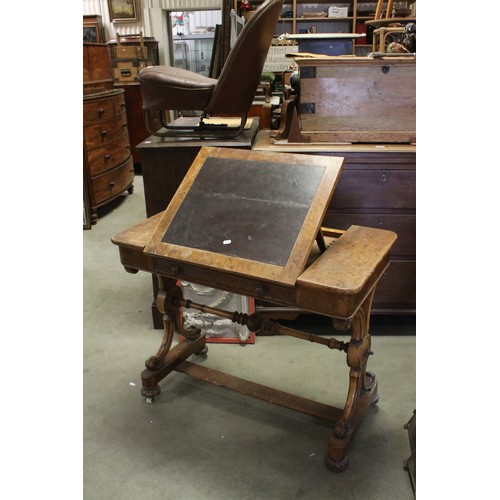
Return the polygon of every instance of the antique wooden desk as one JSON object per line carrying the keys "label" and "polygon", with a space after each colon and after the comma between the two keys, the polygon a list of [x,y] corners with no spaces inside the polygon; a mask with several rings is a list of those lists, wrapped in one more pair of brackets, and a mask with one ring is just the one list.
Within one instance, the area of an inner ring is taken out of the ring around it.
{"label": "antique wooden desk", "polygon": [[[120,260],[128,272],[145,271],[156,274],[160,285],[156,300],[157,307],[163,313],[164,335],[158,352],[146,361],[146,368],[142,373],[142,394],[150,403],[160,392],[159,382],[174,370],[280,405],[335,422],[333,433],[329,439],[325,461],[330,470],[343,471],[347,463],[347,448],[368,407],[378,400],[375,375],[367,371],[367,360],[372,353],[369,326],[371,304],[376,285],[389,263],[389,252],[397,237],[392,231],[356,226],[337,232],[320,227],[342,168],[343,159],[280,153],[268,153],[203,146],[166,210],[115,235],[111,241],[119,247]],[[348,394],[344,408],[340,409],[285,393],[187,361],[192,354],[206,355],[205,335],[201,332],[184,330],[182,323],[182,308],[191,308],[217,315],[248,326],[254,332],[288,335],[344,352],[349,368]],[[269,319],[204,306],[184,299],[177,280],[186,280],[332,317],[336,327],[350,332],[349,342],[309,334],[285,327]],[[184,339],[171,349],[175,331]]]}

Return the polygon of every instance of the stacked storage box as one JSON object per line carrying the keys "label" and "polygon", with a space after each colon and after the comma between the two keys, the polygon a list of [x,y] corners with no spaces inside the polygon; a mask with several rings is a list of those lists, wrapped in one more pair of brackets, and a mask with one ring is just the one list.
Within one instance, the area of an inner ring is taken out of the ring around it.
{"label": "stacked storage box", "polygon": [[123,44],[117,32],[117,45],[110,45],[111,51],[112,68],[114,81],[116,84],[131,83],[138,83],[138,74],[141,69],[153,65],[152,59],[148,58],[148,52],[144,44],[143,36],[141,31],[140,36],[140,45]]}

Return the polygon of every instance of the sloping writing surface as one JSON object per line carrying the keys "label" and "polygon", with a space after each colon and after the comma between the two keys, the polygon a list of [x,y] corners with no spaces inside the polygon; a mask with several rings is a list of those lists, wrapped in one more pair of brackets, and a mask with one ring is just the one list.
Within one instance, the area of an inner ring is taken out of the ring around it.
{"label": "sloping writing surface", "polygon": [[145,250],[147,254],[254,278],[292,285],[303,269],[334,189],[343,163],[343,158],[260,152],[222,148],[202,147],[164,214]]}
{"label": "sloping writing surface", "polygon": [[286,170],[286,176],[281,163],[239,160],[209,157],[200,171],[161,240],[163,242],[279,266],[286,265],[303,225],[312,201],[325,172],[325,166],[315,166],[305,169],[300,165],[290,165]]}

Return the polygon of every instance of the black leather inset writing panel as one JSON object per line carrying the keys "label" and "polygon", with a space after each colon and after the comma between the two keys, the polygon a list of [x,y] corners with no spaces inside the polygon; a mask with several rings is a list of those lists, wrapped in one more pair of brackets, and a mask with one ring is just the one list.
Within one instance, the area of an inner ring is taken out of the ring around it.
{"label": "black leather inset writing panel", "polygon": [[280,266],[286,265],[326,168],[320,166],[302,165],[208,157],[162,238],[162,242]]}

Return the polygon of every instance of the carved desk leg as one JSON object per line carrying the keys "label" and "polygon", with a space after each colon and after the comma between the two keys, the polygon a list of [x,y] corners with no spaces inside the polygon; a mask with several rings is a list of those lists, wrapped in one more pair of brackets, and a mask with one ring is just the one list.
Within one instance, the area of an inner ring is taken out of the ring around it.
{"label": "carved desk leg", "polygon": [[325,460],[327,467],[334,471],[341,472],[347,467],[347,458],[346,451],[353,435],[362,420],[370,405],[376,404],[378,400],[377,389],[377,383],[373,374],[366,371],[368,357],[372,354],[371,347],[371,337],[369,333],[370,314],[374,290],[373,290],[353,318],[351,326],[351,337],[347,350],[347,363],[350,368],[348,393],[344,409],[341,417],[337,422],[328,443],[327,453]]}
{"label": "carved desk leg", "polygon": [[[141,395],[150,403],[161,393],[159,382],[184,361],[192,354],[205,355],[207,351],[205,335],[201,334],[200,330],[190,331],[183,328],[181,304],[183,298],[182,289],[175,284],[175,280],[158,277],[159,289],[156,299],[156,305],[163,316],[164,333],[161,344],[156,354],[148,358],[145,364],[146,368],[141,374],[142,384]],[[184,336],[185,340],[177,345],[174,349],[170,349],[175,331]]]}

